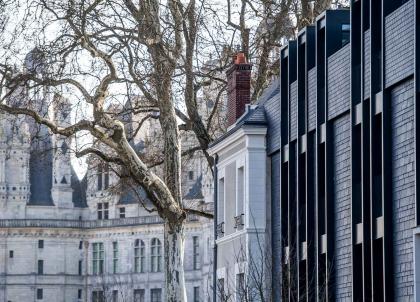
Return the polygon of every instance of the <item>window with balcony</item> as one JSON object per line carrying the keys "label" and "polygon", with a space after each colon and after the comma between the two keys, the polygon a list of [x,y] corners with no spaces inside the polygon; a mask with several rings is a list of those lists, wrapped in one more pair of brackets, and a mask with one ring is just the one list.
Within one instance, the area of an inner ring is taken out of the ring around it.
{"label": "window with balcony", "polygon": [[97,242],[99,243],[93,243],[92,248],[93,246],[92,262],[93,274],[97,275],[98,274],[102,274],[104,271],[104,246],[102,242]]}
{"label": "window with balcony", "polygon": [[162,259],[162,249],[161,242],[159,239],[155,238],[153,238],[151,242],[151,272],[161,272],[161,268],[162,264],[161,265]]}
{"label": "window with balcony", "polygon": [[225,199],[224,201],[225,195],[225,182],[224,178],[220,178],[218,182],[218,189],[217,216],[217,235],[218,237],[222,237],[224,233],[224,227],[225,215],[224,217],[225,211]]}
{"label": "window with balcony", "polygon": [[245,196],[245,186],[244,167],[240,167],[237,171],[237,178],[236,191],[237,189],[236,198],[237,198],[236,203],[236,215],[234,218],[234,228],[237,230],[242,230],[244,223],[244,217],[245,209],[244,211],[245,200],[244,202]]}
{"label": "window with balcony", "polygon": [[135,239],[134,250],[134,269],[135,273],[144,273],[145,271],[145,245],[143,241],[139,239]]}

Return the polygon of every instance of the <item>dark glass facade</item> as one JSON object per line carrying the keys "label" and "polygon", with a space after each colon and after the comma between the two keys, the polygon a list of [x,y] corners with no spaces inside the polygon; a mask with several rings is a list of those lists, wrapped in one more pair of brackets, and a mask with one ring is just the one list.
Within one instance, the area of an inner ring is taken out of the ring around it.
{"label": "dark glass facade", "polygon": [[[272,287],[277,291],[275,300],[294,301],[414,301],[415,284],[414,275],[414,245],[413,232],[419,223],[417,184],[418,178],[417,143],[418,113],[417,104],[420,88],[418,52],[419,48],[419,5],[414,1],[397,1],[393,0],[371,1],[352,1],[350,10],[330,10],[317,17],[313,25],[303,29],[295,40],[282,49],[280,54],[279,129],[269,123],[268,140],[280,141],[279,153],[272,158],[271,173],[271,210],[277,213],[272,215],[273,281],[281,285]],[[274,130],[278,135],[269,135]]]}

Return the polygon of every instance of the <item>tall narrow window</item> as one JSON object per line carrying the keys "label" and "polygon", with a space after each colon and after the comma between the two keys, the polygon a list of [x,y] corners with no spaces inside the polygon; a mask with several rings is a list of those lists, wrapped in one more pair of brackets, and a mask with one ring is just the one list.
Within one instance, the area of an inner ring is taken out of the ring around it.
{"label": "tall narrow window", "polygon": [[38,288],[37,291],[37,300],[42,300],[43,298],[43,290],[42,288]]}
{"label": "tall narrow window", "polygon": [[226,297],[224,285],[224,278],[219,278],[217,284],[217,296],[218,296],[220,301],[226,301]]}
{"label": "tall narrow window", "polygon": [[125,218],[126,216],[126,211],[125,207],[121,207],[120,209],[119,207],[119,217],[121,218]]}
{"label": "tall narrow window", "polygon": [[244,214],[244,195],[245,197],[244,190],[244,167],[240,167],[237,172],[238,173],[237,182],[237,195],[236,214],[238,216]]}
{"label": "tall narrow window", "polygon": [[143,241],[138,239],[135,240],[134,249],[134,269],[135,273],[144,273],[145,271],[145,245]]}
{"label": "tall narrow window", "polygon": [[78,289],[78,299],[81,300],[82,298],[82,289]]}
{"label": "tall narrow window", "polygon": [[161,243],[159,239],[155,238],[153,238],[151,242],[151,271],[154,272],[161,272],[161,262],[162,258],[161,251]]}
{"label": "tall narrow window", "polygon": [[109,188],[109,166],[104,164],[100,164],[98,165],[97,174],[97,189],[98,191],[105,190]]}
{"label": "tall narrow window", "polygon": [[105,302],[105,299],[104,292],[99,290],[95,290],[97,291],[92,291],[92,302]]}
{"label": "tall narrow window", "polygon": [[237,302],[246,301],[246,291],[244,275],[245,274],[241,273],[236,275],[236,300]]}
{"label": "tall narrow window", "polygon": [[102,169],[102,165],[100,165],[98,166],[97,177],[97,190],[100,191],[101,191],[103,187],[103,183],[102,174],[103,173]]}
{"label": "tall narrow window", "polygon": [[112,302],[118,302],[118,290],[113,290],[112,293]]}
{"label": "tall narrow window", "polygon": [[198,236],[193,236],[193,268],[194,270],[198,270],[200,267],[200,261],[199,244],[199,240]]}
{"label": "tall narrow window", "polygon": [[82,250],[83,246],[83,241],[80,241],[79,244],[79,250]]}
{"label": "tall narrow window", "polygon": [[114,274],[118,272],[118,242],[114,242],[112,243],[113,251],[113,272]]}
{"label": "tall narrow window", "polygon": [[39,249],[43,249],[44,247],[44,240],[38,240],[38,247]]}
{"label": "tall narrow window", "polygon": [[225,217],[224,216],[224,211],[225,207],[224,202],[224,191],[225,187],[224,178],[220,178],[222,179],[219,179],[218,190],[218,213],[218,220],[217,222],[218,224],[224,222]]}
{"label": "tall narrow window", "polygon": [[43,275],[44,273],[44,261],[42,260],[38,260],[38,275]]}
{"label": "tall narrow window", "polygon": [[109,204],[108,202],[104,202],[102,203],[98,203],[97,206],[97,214],[98,220],[105,220],[109,219]]}
{"label": "tall narrow window", "polygon": [[103,243],[93,243],[93,251],[92,260],[93,274],[102,274],[104,271],[104,247]]}
{"label": "tall narrow window", "polygon": [[9,258],[13,258],[14,256],[14,252],[15,251],[11,250],[9,252]]}
{"label": "tall narrow window", "polygon": [[81,277],[82,273],[82,260],[79,260],[78,265],[78,275],[80,275]]}
{"label": "tall narrow window", "polygon": [[194,287],[193,292],[193,302],[198,302],[202,301],[200,299],[200,288],[198,287]]}
{"label": "tall narrow window", "polygon": [[145,290],[143,289],[135,289],[134,292],[134,302],[145,302]]}
{"label": "tall narrow window", "polygon": [[162,300],[162,291],[159,287],[159,289],[151,289],[151,302],[161,302]]}

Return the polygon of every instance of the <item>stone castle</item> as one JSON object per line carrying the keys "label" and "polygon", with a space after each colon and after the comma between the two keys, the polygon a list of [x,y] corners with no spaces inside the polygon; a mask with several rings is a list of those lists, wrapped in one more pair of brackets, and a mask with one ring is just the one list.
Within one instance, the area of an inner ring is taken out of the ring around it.
{"label": "stone castle", "polygon": [[[81,179],[77,176],[72,161],[72,147],[74,143],[69,139],[51,134],[48,129],[36,125],[28,118],[0,114],[0,301],[20,302],[27,301],[74,302],[85,301],[164,301],[163,223],[156,212],[149,213],[148,201],[142,190],[112,190],[120,180],[109,167],[89,159],[87,174]],[[210,297],[212,262],[212,222],[202,218],[190,216],[186,228],[185,267],[188,301],[207,301]],[[71,122],[71,102],[44,89],[30,96],[23,87],[9,98],[9,105],[20,105],[30,98],[29,105],[63,127]],[[193,164],[201,161],[196,158],[192,164],[187,165],[183,177],[186,181],[185,199],[208,209],[212,209],[211,197],[207,197],[202,192],[211,192],[211,188],[204,189],[203,177],[206,173],[201,165]],[[37,52],[33,51],[26,58],[26,70],[40,67],[35,65]]]}

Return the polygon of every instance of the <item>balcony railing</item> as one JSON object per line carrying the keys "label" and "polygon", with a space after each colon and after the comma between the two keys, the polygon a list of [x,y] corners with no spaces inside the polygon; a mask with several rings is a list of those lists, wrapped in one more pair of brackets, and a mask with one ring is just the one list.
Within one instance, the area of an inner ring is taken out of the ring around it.
{"label": "balcony railing", "polygon": [[[150,225],[153,224],[162,224],[163,220],[157,215],[145,216],[103,220],[78,220],[44,219],[0,219],[0,228],[62,228],[85,229],[106,228],[124,226]],[[197,221],[199,217],[193,216],[189,216],[187,221]]]}
{"label": "balcony railing", "polygon": [[244,225],[244,214],[240,214],[240,215],[234,217],[234,228],[238,230],[242,230]]}
{"label": "balcony railing", "polygon": [[224,222],[222,222],[218,224],[216,228],[216,233],[218,234],[216,234],[218,238],[221,237],[225,236],[224,235]]}

